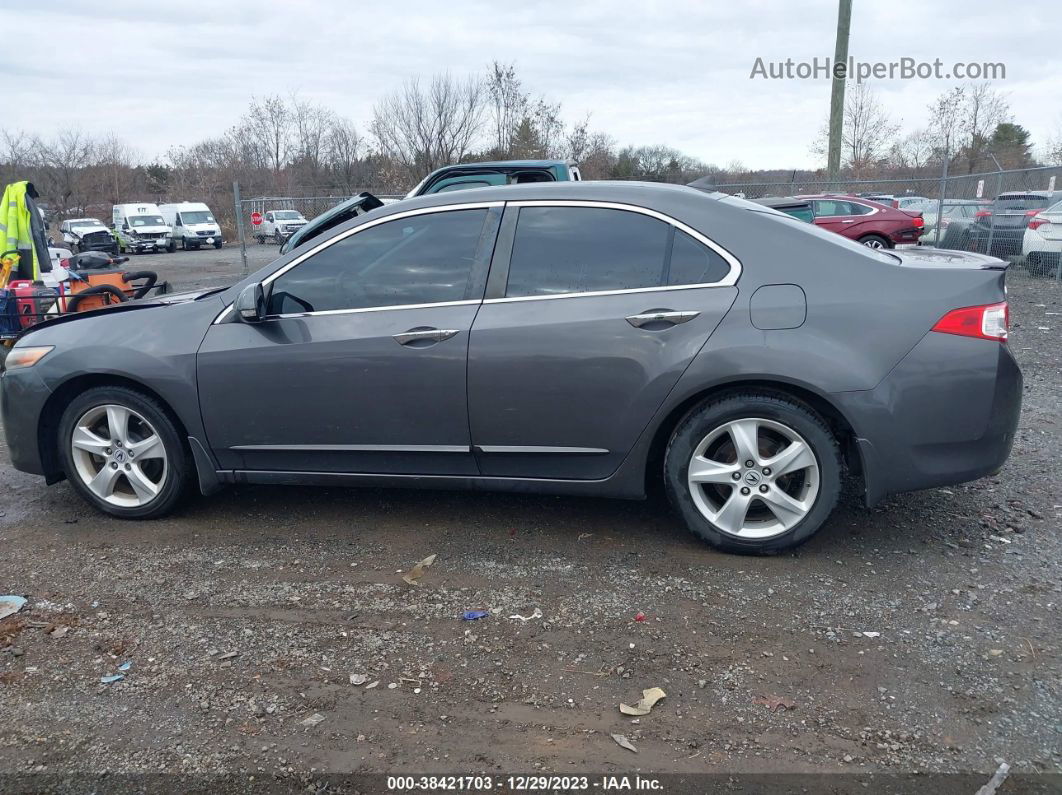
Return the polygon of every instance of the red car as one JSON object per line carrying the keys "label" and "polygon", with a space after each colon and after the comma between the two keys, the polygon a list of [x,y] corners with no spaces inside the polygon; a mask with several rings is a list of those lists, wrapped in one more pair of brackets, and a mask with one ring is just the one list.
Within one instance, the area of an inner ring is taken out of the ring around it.
{"label": "red car", "polygon": [[811,204],[815,216],[814,223],[872,248],[880,249],[891,248],[901,244],[917,244],[924,230],[924,222],[920,211],[895,209],[884,204],[859,197],[844,195],[819,194],[799,196]]}

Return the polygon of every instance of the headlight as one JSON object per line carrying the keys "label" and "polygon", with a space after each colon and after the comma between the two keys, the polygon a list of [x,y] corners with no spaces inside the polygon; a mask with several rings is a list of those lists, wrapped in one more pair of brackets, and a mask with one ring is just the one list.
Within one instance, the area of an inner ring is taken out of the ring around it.
{"label": "headlight", "polygon": [[4,368],[10,370],[26,368],[33,366],[54,349],[54,346],[39,346],[35,347],[15,347],[9,353],[4,363]]}

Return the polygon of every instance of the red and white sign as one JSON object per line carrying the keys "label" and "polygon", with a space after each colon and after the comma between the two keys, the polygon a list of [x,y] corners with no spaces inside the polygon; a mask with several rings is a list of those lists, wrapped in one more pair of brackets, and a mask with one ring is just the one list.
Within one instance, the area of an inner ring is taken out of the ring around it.
{"label": "red and white sign", "polygon": [[263,220],[262,214],[258,212],[252,212],[251,216],[250,216],[252,224],[256,226],[261,224]]}

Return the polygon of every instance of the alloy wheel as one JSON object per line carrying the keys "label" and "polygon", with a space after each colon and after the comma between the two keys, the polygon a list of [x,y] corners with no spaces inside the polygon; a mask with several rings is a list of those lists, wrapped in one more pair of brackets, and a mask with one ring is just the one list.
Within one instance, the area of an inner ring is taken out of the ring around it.
{"label": "alloy wheel", "polygon": [[886,247],[881,240],[877,238],[870,238],[863,243],[866,247],[874,249],[882,249]]}
{"label": "alloy wheel", "polygon": [[787,532],[802,520],[813,507],[819,492],[820,474],[818,461],[812,448],[800,434],[782,423],[762,418],[743,418],[720,425],[705,436],[693,451],[687,473],[688,488],[694,503],[702,515],[722,532],[735,537],[747,539],[768,539]]}
{"label": "alloy wheel", "polygon": [[168,473],[168,459],[163,441],[153,426],[139,413],[125,406],[114,404],[92,407],[82,415],[75,424],[69,442],[74,467],[85,486],[98,498],[112,505],[128,508],[143,507],[156,498],[164,486]]}

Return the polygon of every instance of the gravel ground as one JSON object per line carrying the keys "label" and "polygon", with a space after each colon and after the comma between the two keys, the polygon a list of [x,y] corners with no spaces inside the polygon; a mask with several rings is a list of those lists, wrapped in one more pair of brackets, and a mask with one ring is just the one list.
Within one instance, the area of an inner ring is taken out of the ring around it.
{"label": "gravel ground", "polygon": [[[1026,375],[1025,410],[1012,458],[999,476],[960,486],[898,496],[870,512],[849,492],[824,530],[795,553],[766,559],[722,555],[688,535],[660,498],[641,503],[550,497],[410,491],[243,487],[193,501],[172,518],[150,523],[120,522],[93,512],[64,483],[53,487],[11,469],[0,449],[0,592],[27,595],[25,609],[0,622],[0,774],[132,773],[230,774],[309,787],[324,773],[373,772],[530,773],[682,772],[976,772],[983,782],[1004,758],[1017,774],[1062,774],[1062,678],[1060,672],[1062,385],[1062,291],[1058,283],[1013,275],[1010,282],[1012,345]],[[224,284],[223,270],[239,273],[239,249],[151,256],[163,277],[183,286]],[[634,719],[618,712],[652,686],[668,692],[649,715]],[[400,576],[431,553],[438,557],[414,588]],[[251,246],[254,261],[267,262],[273,247]],[[620,748],[609,734],[625,734],[638,753]],[[489,612],[477,622],[460,620],[472,608]],[[128,662],[123,680],[101,684]]]}

